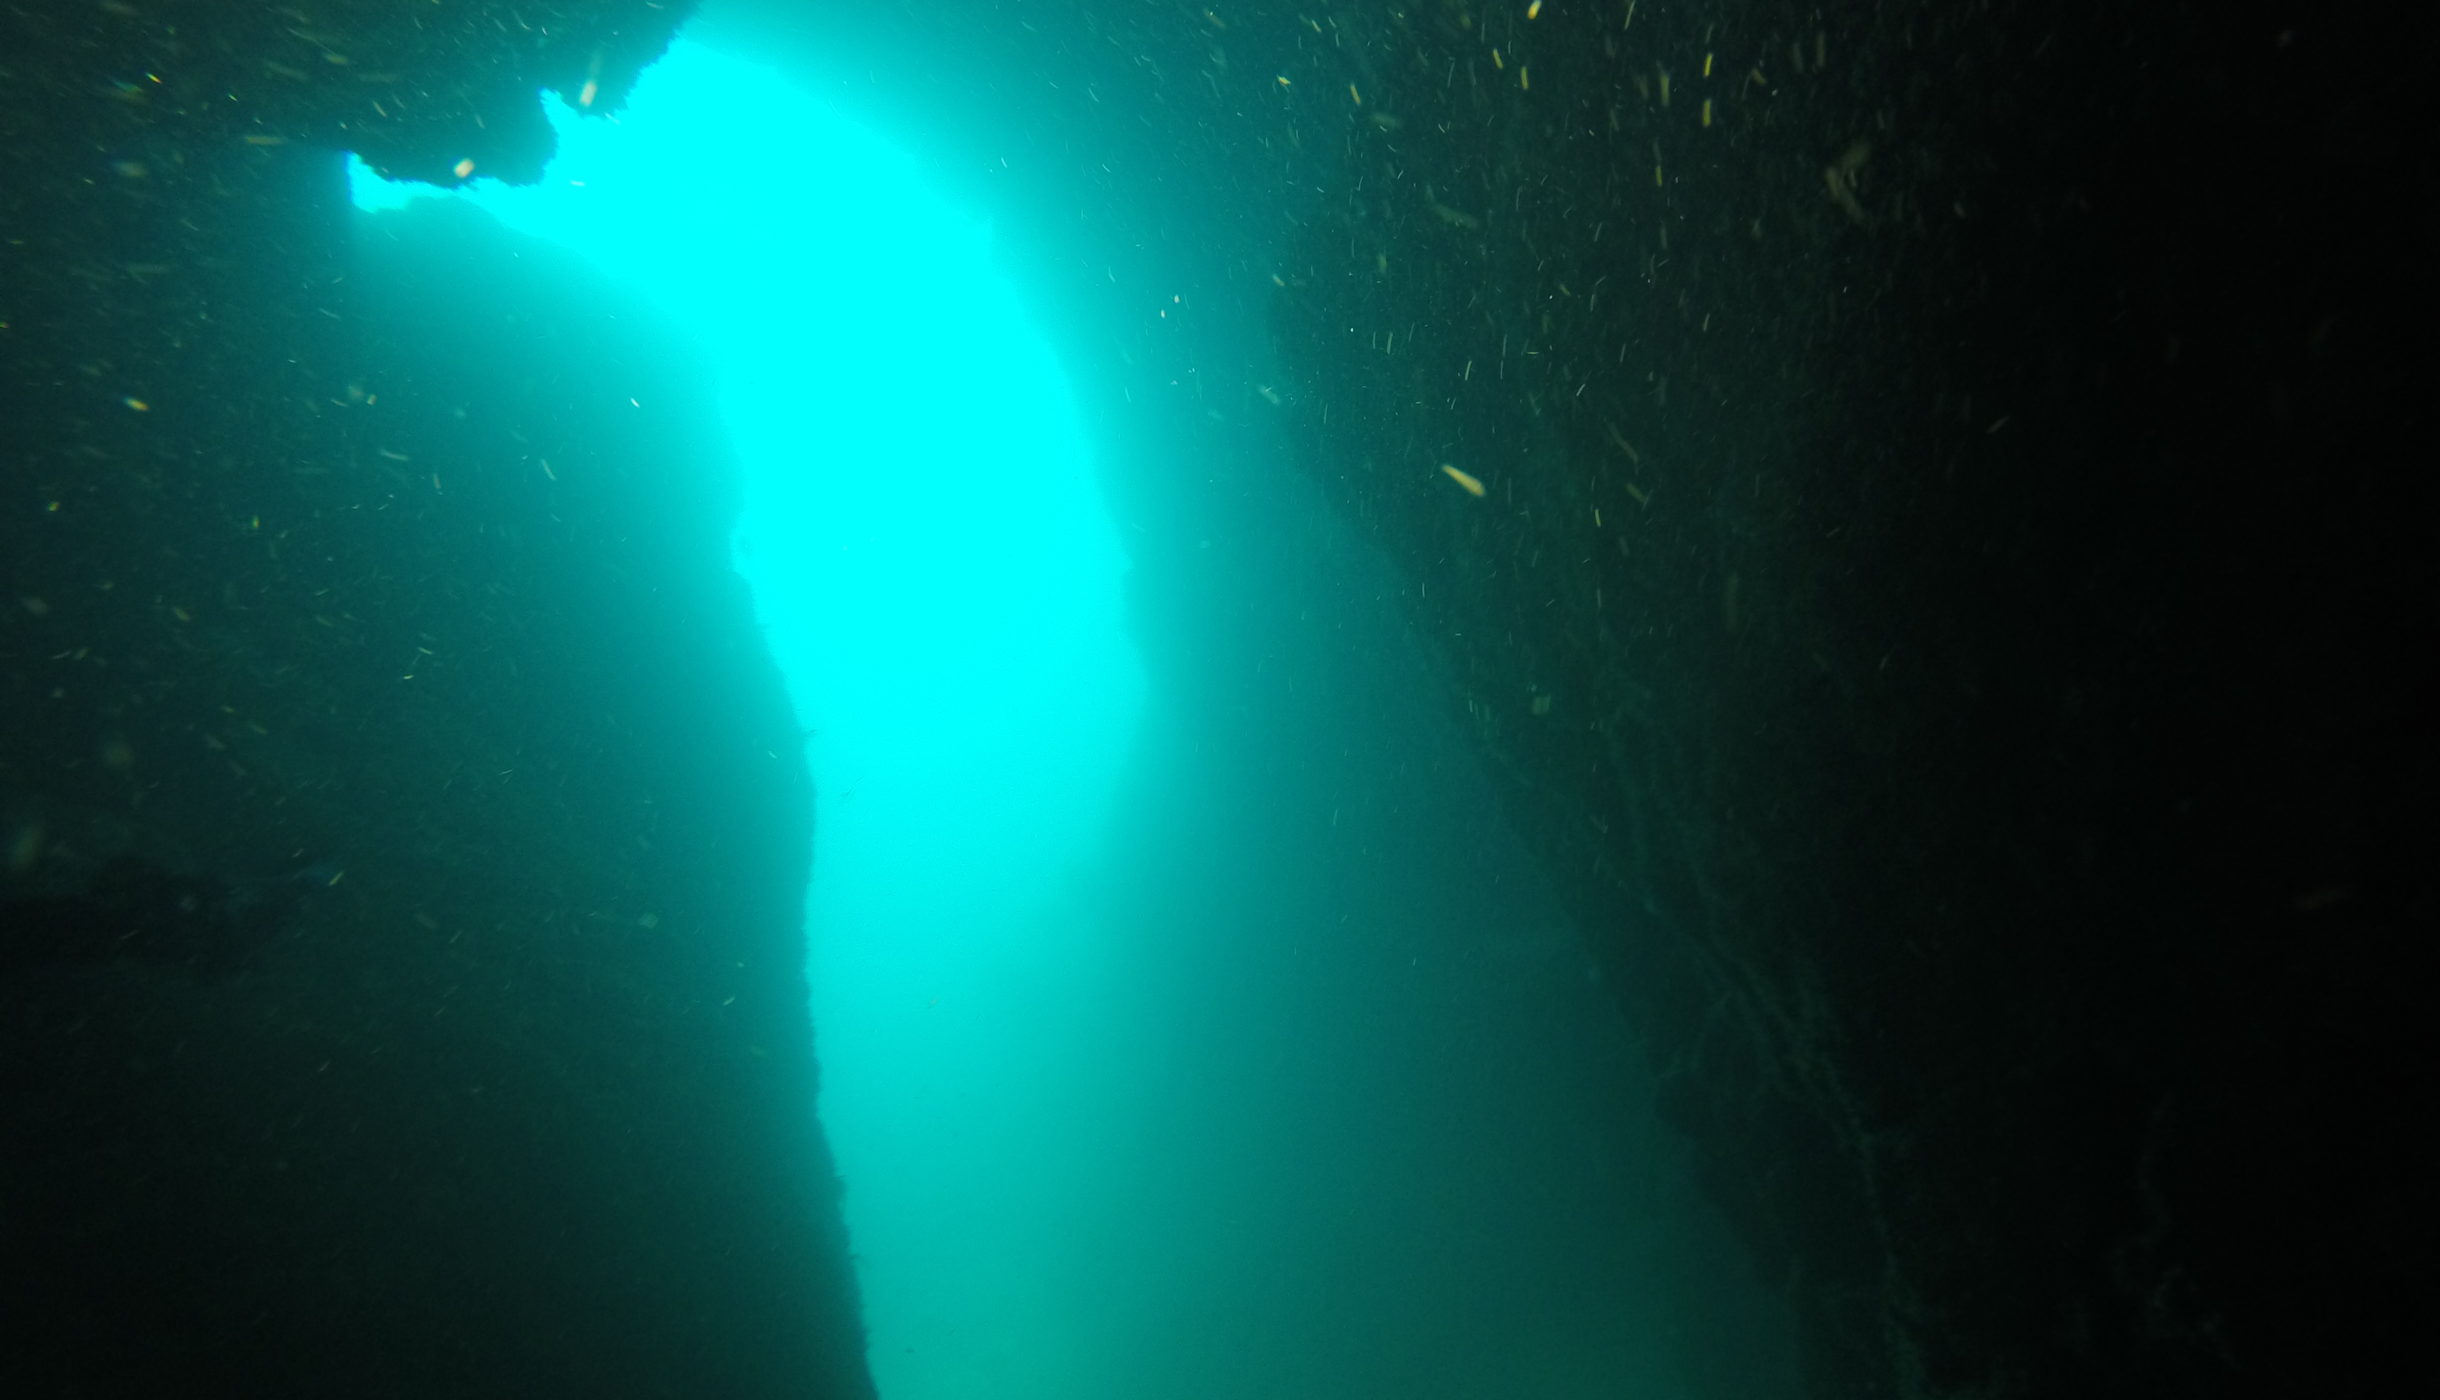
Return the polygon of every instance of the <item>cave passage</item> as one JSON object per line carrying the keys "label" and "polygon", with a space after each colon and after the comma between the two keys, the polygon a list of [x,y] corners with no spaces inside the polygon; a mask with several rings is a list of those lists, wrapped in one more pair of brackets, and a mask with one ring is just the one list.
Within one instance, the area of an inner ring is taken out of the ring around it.
{"label": "cave passage", "polygon": [[[1650,1090],[1591,959],[1515,841],[1395,610],[1389,570],[1330,517],[1256,419],[1216,470],[1259,482],[1177,556],[1138,559],[1103,496],[1095,435],[1028,304],[995,261],[992,229],[927,189],[922,162],[748,61],[682,40],[610,122],[553,105],[560,153],[539,186],[476,182],[445,197],[386,185],[357,167],[359,207],[452,197],[581,255],[681,329],[672,351],[710,365],[746,485],[735,555],[803,723],[818,799],[807,938],[826,1127],[839,1161],[877,1383],[890,1400],[1602,1395],[1630,1386],[1785,1394],[1784,1340],[1709,1215],[1688,1205],[1674,1146],[1643,1121]],[[1236,398],[1276,403],[1272,386],[1241,384]]]}

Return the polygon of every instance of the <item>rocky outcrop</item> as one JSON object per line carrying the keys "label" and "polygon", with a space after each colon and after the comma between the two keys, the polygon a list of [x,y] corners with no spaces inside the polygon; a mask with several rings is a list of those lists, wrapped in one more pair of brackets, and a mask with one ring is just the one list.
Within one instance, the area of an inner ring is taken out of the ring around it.
{"label": "rocky outcrop", "polygon": [[[832,1167],[818,1130],[800,939],[812,812],[797,730],[726,551],[733,492],[708,398],[643,317],[578,268],[470,220],[392,215],[352,230],[339,146],[417,176],[535,171],[548,148],[535,83],[609,102],[676,21],[656,5],[353,7],[321,23],[296,10],[153,5],[10,13],[0,94],[6,261],[0,272],[0,420],[7,424],[0,754],[9,907],[44,930],[43,956],[9,960],[0,1028],[8,1334],[0,1365],[10,1394],[869,1395]],[[316,872],[310,898],[283,897],[296,870]]]}
{"label": "rocky outcrop", "polygon": [[[1432,639],[1526,826],[1598,938],[1630,1012],[1671,1068],[1662,1109],[1699,1144],[1714,1191],[1806,1319],[1820,1395],[2198,1395],[2308,1388],[2376,1366],[2410,1285],[2378,1239],[2416,1209],[2389,1116],[2427,1050],[2415,929],[2431,916],[2433,559],[2427,522],[2395,513],[2396,490],[2429,499],[2382,447],[2410,395],[2393,288],[2419,285],[2394,135],[2421,101],[2388,84],[2349,92],[2345,125],[2249,106],[2248,92],[2332,92],[2343,22],[2277,37],[2194,12],[2064,19],[2014,6],[1826,11],[1552,7],[1538,18],[1440,9],[1351,24],[1295,78],[1340,96],[1347,177],[1282,259],[1275,315],[1308,470],[1406,564],[1414,623]],[[2275,197],[2243,172],[2289,172]]]}

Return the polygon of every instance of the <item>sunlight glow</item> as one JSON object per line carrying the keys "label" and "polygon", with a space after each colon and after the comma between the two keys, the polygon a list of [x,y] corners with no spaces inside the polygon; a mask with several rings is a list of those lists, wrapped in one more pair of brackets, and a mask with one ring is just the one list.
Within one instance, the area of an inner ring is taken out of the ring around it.
{"label": "sunlight glow", "polygon": [[[1009,1300],[1006,1259],[1022,1251],[1055,1276],[1057,1242],[1018,1234],[1059,1213],[1049,1181],[1012,1181],[983,1164],[1041,1149],[1048,1117],[1006,1102],[1004,1081],[1047,1057],[1081,1053],[1052,1025],[1057,1005],[1097,995],[1092,913],[1076,896],[1144,707],[1144,678],[1121,628],[1119,582],[1126,567],[1064,375],[993,263],[989,230],[927,194],[915,164],[751,64],[681,41],[610,121],[552,104],[561,148],[543,183],[519,189],[481,181],[444,197],[352,171],[358,207],[375,211],[419,196],[468,199],[514,229],[570,248],[677,320],[712,365],[747,488],[735,553],[807,730],[818,795],[816,873],[808,905],[826,1124],[848,1185],[847,1218],[862,1264],[873,1365],[892,1400],[949,1395],[976,1384],[1000,1346],[1054,1355],[1060,1329],[1089,1314],[1079,1299]],[[998,1101],[995,1115],[909,1109]],[[1019,1395],[1005,1371],[984,1394]]]}

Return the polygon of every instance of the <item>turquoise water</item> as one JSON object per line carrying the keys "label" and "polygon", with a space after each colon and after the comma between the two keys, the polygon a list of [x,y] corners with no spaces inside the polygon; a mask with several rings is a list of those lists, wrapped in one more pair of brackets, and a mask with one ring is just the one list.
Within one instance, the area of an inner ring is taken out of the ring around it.
{"label": "turquoise water", "polygon": [[1049,0],[611,0],[255,6],[166,0],[0,9],[0,1395],[826,1397],[1381,1400],[1931,1396],[2026,1400],[2375,1393],[2412,1366],[2423,1251],[2400,1247],[2435,1168],[2394,1125],[2428,1052],[2438,548],[2407,442],[2426,437],[2430,83],[2356,56],[2399,49],[2401,7],[1822,5],[1543,0],[1411,6]]}
{"label": "turquoise water", "polygon": [[[1674,1147],[1639,1117],[1650,1092],[1588,956],[1513,840],[1390,602],[1398,585],[1271,456],[1243,460],[1250,511],[1212,516],[1185,558],[1138,559],[1104,492],[1100,446],[1029,307],[1055,294],[1012,284],[983,216],[934,191],[922,161],[751,61],[682,41],[609,123],[557,110],[561,152],[542,184],[456,192],[516,230],[573,249],[681,329],[676,347],[711,366],[746,490],[734,555],[795,701],[819,795],[807,946],[823,1080],[820,1116],[838,1155],[876,1377],[891,1400],[1398,1395],[1560,1397],[1690,1388],[1715,1333],[1749,1326],[1715,1227],[1689,1205]],[[357,203],[368,212],[413,196],[356,170]],[[1282,390],[1246,383],[1233,397],[1278,404]]]}

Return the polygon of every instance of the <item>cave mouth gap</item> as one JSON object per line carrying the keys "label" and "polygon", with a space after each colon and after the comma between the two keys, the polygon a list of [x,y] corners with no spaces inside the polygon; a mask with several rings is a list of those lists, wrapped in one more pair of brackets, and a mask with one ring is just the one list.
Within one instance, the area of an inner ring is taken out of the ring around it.
{"label": "cave mouth gap", "polygon": [[[518,188],[478,178],[450,193],[385,182],[351,159],[353,197],[367,217],[423,199],[463,200],[515,231],[572,251],[677,328],[683,353],[710,367],[745,488],[733,554],[806,732],[818,813],[814,875],[807,899],[812,1002],[822,1064],[821,1117],[840,1167],[876,1376],[892,1397],[945,1394],[986,1382],[981,1356],[1081,1347],[1085,1300],[1014,1284],[1019,1269],[1085,1286],[1091,1267],[1045,1224],[1083,1210],[1055,1124],[1078,1122],[1098,1052],[1075,1009],[1109,994],[1094,911],[1079,893],[1143,708],[1144,677],[1119,613],[1123,557],[1065,375],[995,263],[989,229],[927,191],[919,164],[757,65],[680,39],[613,119],[588,119],[546,94],[560,145],[541,183]],[[1037,1170],[985,1175],[977,1164],[1017,1160]]]}

